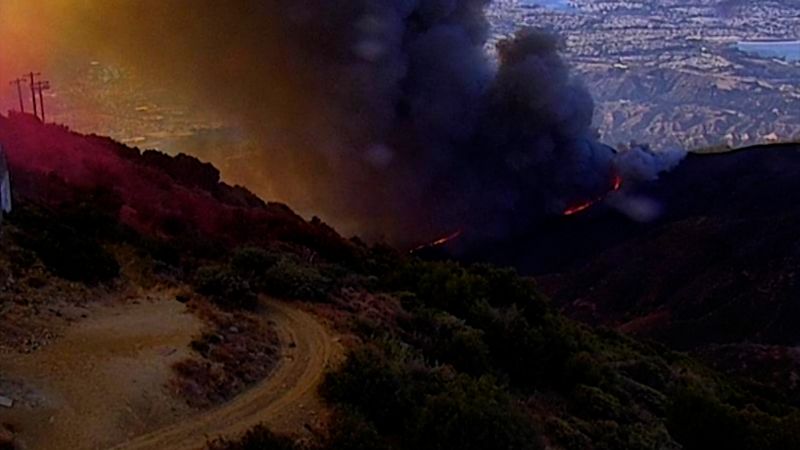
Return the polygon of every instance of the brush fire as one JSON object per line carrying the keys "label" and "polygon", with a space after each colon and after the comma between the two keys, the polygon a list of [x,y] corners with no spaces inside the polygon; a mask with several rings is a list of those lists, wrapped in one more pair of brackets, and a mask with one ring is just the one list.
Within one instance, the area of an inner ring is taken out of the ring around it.
{"label": "brush fire", "polygon": [[463,230],[458,230],[458,231],[429,243],[423,244],[409,251],[410,254],[414,254],[424,250],[443,246],[447,244],[460,238],[463,234]]}
{"label": "brush fire", "polygon": [[[146,80],[180,80],[163,87],[181,98],[195,99],[241,126],[242,141],[260,150],[247,153],[247,166],[262,172],[248,187],[368,240],[385,239],[408,248],[444,231],[463,230],[476,239],[503,239],[525,230],[547,215],[563,213],[565,199],[592,199],[607,187],[609,173],[618,173],[628,184],[647,179],[671,166],[678,159],[643,147],[617,152],[598,141],[592,122],[595,112],[592,96],[561,55],[563,40],[545,30],[524,28],[495,43],[487,14],[488,0],[354,0],[345,9],[337,2],[309,0],[192,1],[193,21],[174,21],[185,14],[185,3],[150,0],[124,2],[41,0],[62,15],[35,17],[36,29],[69,28],[73,41],[64,49],[54,41],[39,59],[48,60],[56,51],[127,68]],[[1,0],[15,6],[1,9],[0,19],[34,28],[23,0]],[[567,209],[570,216],[590,208],[593,201]]]}
{"label": "brush fire", "polygon": [[598,203],[606,199],[609,194],[620,191],[622,187],[623,181],[619,175],[615,175],[613,178],[612,189],[605,194],[592,200],[586,201],[577,205],[565,209],[562,214],[564,216],[571,216],[576,215],[589,209]]}

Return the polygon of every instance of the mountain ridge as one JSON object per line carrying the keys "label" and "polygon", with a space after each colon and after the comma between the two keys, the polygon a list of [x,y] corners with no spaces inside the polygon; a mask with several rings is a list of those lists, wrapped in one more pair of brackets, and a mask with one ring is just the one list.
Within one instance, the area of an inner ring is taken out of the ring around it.
{"label": "mountain ridge", "polygon": [[332,229],[317,218],[307,222],[284,204],[264,202],[242,186],[231,186],[221,181],[219,171],[210,164],[184,154],[172,157],[154,150],[141,151],[96,135],[81,135],[59,125],[43,124],[31,116],[14,114],[0,118],[0,135],[4,142],[15,186],[15,195],[52,205],[79,200],[82,195],[104,196],[106,205],[121,222],[145,234],[158,238],[197,236],[220,244],[229,245],[285,240],[312,243],[331,252],[353,252],[353,247]]}
{"label": "mountain ridge", "polygon": [[[384,245],[369,246],[355,239],[346,241],[319,220],[305,221],[284,205],[255,202],[217,183],[213,168],[188,158],[172,158],[127,148],[104,138],[77,135],[60,126],[44,125],[24,117],[0,118],[0,140],[8,147],[18,206],[0,231],[0,335],[16,337],[3,350],[20,353],[18,359],[0,355],[4,364],[20,360],[59,339],[58,326],[83,320],[87,306],[177,301],[172,309],[201,318],[204,328],[184,351],[190,355],[170,366],[169,397],[201,411],[234,401],[247,389],[271,375],[282,359],[309,356],[282,354],[293,342],[276,333],[263,297],[283,299],[285,307],[307,311],[338,334],[346,356],[325,374],[314,397],[322,408],[296,422],[297,433],[282,437],[258,426],[241,437],[225,435],[209,444],[211,449],[278,448],[313,450],[357,448],[412,450],[468,449],[705,449],[712,445],[746,449],[779,449],[800,447],[800,403],[770,383],[734,378],[654,341],[633,339],[608,327],[591,327],[566,317],[531,278],[492,265],[424,260]],[[13,392],[26,396],[40,379],[5,381],[0,373],[0,386],[19,386]],[[602,205],[569,219],[575,230],[605,209]],[[0,445],[15,445],[6,435],[0,426]],[[23,439],[36,428],[12,429]],[[13,421],[18,410],[0,412]],[[47,420],[35,403],[25,403]]]}

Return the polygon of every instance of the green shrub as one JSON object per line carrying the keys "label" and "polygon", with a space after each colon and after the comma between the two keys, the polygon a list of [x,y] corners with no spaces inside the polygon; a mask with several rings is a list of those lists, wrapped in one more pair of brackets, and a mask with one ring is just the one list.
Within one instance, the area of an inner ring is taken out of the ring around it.
{"label": "green shrub", "polygon": [[760,410],[752,404],[740,409],[721,400],[713,394],[695,387],[686,387],[678,391],[673,397],[668,411],[667,424],[670,433],[688,450],[715,448],[754,450],[775,450],[800,448],[800,413],[796,412],[785,416],[773,416]]}
{"label": "green shrub", "polygon": [[327,297],[334,284],[332,279],[323,275],[318,268],[304,263],[293,255],[270,252],[257,247],[246,247],[235,250],[228,264],[202,268],[194,279],[198,292],[210,297],[217,303],[231,307],[252,308],[256,303],[256,293],[264,293],[280,298],[310,300],[323,300]]}
{"label": "green shrub", "polygon": [[334,450],[389,450],[390,446],[383,439],[375,428],[365,417],[354,410],[350,409],[341,409],[336,411],[330,430],[329,436],[323,448]]}
{"label": "green shrub", "polygon": [[333,287],[333,281],[329,278],[324,276],[317,268],[304,264],[292,257],[285,256],[281,258],[260,277],[259,284],[266,293],[282,298],[310,300],[325,300]]}
{"label": "green shrub", "polygon": [[612,395],[605,392],[599,388],[582,385],[578,385],[574,390],[572,396],[572,409],[576,415],[584,418],[617,420],[623,417],[623,408],[618,399]]}
{"label": "green shrub", "polygon": [[571,387],[580,384],[591,386],[598,386],[605,379],[606,375],[601,363],[596,357],[587,352],[583,351],[572,355],[566,362],[564,374],[564,387]]}
{"label": "green shrub", "polygon": [[[326,299],[334,284],[333,278],[325,275],[316,267],[304,262],[293,254],[272,252],[258,247],[243,247],[235,251],[230,260],[230,270],[240,278],[246,280],[253,290],[281,298],[311,300],[321,300]],[[340,278],[344,275],[339,273],[332,273],[335,278]]]}
{"label": "green shrub", "polygon": [[[351,353],[343,367],[327,376],[321,391],[328,400],[356,411],[375,424],[378,433],[395,437],[404,443],[402,448],[440,450],[455,448],[472,449],[500,448],[505,449],[532,449],[540,448],[530,420],[491,377],[473,378],[467,375],[453,375],[427,368],[417,354],[397,342],[390,341],[367,345]],[[367,431],[365,438],[372,434]]]}
{"label": "green shrub", "polygon": [[487,296],[493,306],[507,306],[515,304],[526,309],[531,316],[546,313],[547,303],[542,295],[538,292],[533,281],[522,277],[514,269],[506,268],[499,268],[486,264],[478,264],[469,268],[470,273],[485,280],[488,292]]}
{"label": "green shrub", "polygon": [[323,396],[329,400],[358,411],[373,422],[381,433],[399,433],[407,427],[410,420],[415,416],[416,410],[427,392],[435,392],[437,379],[425,369],[421,358],[402,344],[393,341],[366,345],[351,352],[343,366],[326,377],[321,389]]}
{"label": "green shrub", "polygon": [[55,224],[40,232],[35,236],[31,233],[25,241],[49,270],[54,274],[64,279],[91,284],[109,281],[119,276],[120,267],[115,258],[108,252],[94,239],[80,234],[70,227]]}
{"label": "green shrub", "polygon": [[424,306],[443,310],[468,321],[485,312],[488,306],[500,308],[514,306],[519,310],[534,324],[545,318],[550,309],[547,302],[538,292],[532,282],[519,276],[513,269],[500,269],[487,265],[478,265],[466,267],[450,262],[426,262],[413,260],[400,266],[386,277],[385,288],[397,291],[408,291],[416,295]]}
{"label": "green shrub", "polygon": [[668,427],[672,435],[688,450],[714,448],[736,449],[741,447],[746,437],[743,425],[737,416],[734,409],[722,403],[710,394],[690,389],[686,389],[679,392],[674,396],[668,412]]}
{"label": "green shrub", "polygon": [[218,439],[213,441],[208,444],[208,450],[302,450],[303,447],[295,443],[294,441],[287,437],[277,435],[265,427],[260,425],[248,431],[237,441],[232,441],[224,439]]}
{"label": "green shrub", "polygon": [[555,416],[547,418],[544,424],[545,432],[549,439],[555,443],[560,445],[561,448],[572,449],[587,449],[593,447],[591,438],[567,421]]}
{"label": "green shrub", "polygon": [[140,237],[139,240],[139,246],[158,263],[168,266],[177,267],[181,261],[181,251],[173,241],[158,239],[154,238]]}
{"label": "green shrub", "polygon": [[460,371],[474,375],[480,375],[492,370],[489,348],[483,340],[483,331],[467,326],[462,320],[446,313],[441,313],[428,309],[419,309],[405,326],[409,341],[422,350],[428,360],[450,364]]}
{"label": "green shrub", "polygon": [[207,266],[199,269],[195,277],[195,285],[198,292],[209,297],[213,301],[222,307],[233,308],[254,309],[257,305],[257,295],[251,288],[249,282],[232,271],[226,266],[221,266]]}
{"label": "green shrub", "polygon": [[33,252],[49,271],[55,275],[71,281],[93,284],[110,281],[119,275],[120,267],[117,261],[103,246],[103,238],[116,236],[116,229],[111,218],[101,212],[91,212],[82,205],[69,210],[57,211],[38,207],[28,204],[22,204],[9,218],[19,231],[18,240],[23,247]]}
{"label": "green shrub", "polygon": [[266,271],[277,263],[280,258],[280,256],[265,250],[259,247],[244,247],[236,250],[232,256],[230,265],[232,270],[244,278],[251,280],[257,280]]}
{"label": "green shrub", "polygon": [[492,448],[514,450],[537,449],[541,447],[532,426],[532,420],[521,412],[509,396],[489,376],[476,379],[462,375],[444,385],[443,390],[426,398],[413,432],[411,448],[429,450],[482,450]]}
{"label": "green shrub", "polygon": [[549,348],[546,337],[541,330],[531,326],[516,306],[499,310],[490,309],[486,311],[486,316],[483,320],[482,328],[485,332],[485,340],[490,349],[494,366],[506,372],[512,384],[519,386],[529,386],[538,384],[551,368],[547,365],[551,363],[549,353],[559,351],[555,348]]}

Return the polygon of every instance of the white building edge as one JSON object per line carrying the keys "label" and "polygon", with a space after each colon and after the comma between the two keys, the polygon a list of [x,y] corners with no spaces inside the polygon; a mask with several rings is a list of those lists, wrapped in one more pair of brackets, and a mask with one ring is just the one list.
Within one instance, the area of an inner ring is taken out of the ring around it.
{"label": "white building edge", "polygon": [[0,221],[1,223],[3,214],[11,213],[12,208],[12,204],[11,189],[10,176],[6,159],[2,146],[0,144]]}

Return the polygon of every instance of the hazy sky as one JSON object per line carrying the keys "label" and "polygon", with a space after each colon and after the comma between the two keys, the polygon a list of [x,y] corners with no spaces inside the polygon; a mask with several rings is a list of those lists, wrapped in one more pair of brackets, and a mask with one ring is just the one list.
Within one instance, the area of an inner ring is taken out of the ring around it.
{"label": "hazy sky", "polygon": [[[319,212],[342,229],[420,236],[448,232],[470,220],[496,221],[475,226],[504,233],[508,217],[549,209],[559,211],[582,189],[605,189],[609,171],[595,162],[609,157],[589,140],[592,100],[583,87],[573,82],[552,38],[531,33],[506,45],[504,66],[495,67],[484,52],[490,26],[483,12],[490,0],[362,0],[340,3],[323,0],[259,0],[227,2],[216,0],[1,0],[0,29],[1,79],[9,80],[32,67],[54,80],[54,106],[70,108],[62,99],[70,93],[82,116],[68,121],[86,131],[107,132],[120,139],[137,130],[117,129],[132,116],[147,116],[151,109],[157,110],[153,128],[169,133],[182,132],[171,122],[199,110],[215,111],[232,128],[243,130],[256,147],[244,160],[247,166],[265,170],[247,177],[232,166],[227,174],[270,199],[284,200],[302,212]],[[216,163],[234,154],[223,145],[209,158]],[[122,68],[122,73],[92,74],[91,69]],[[14,105],[12,89],[6,89],[5,105]],[[96,129],[86,117],[98,121]]]}

